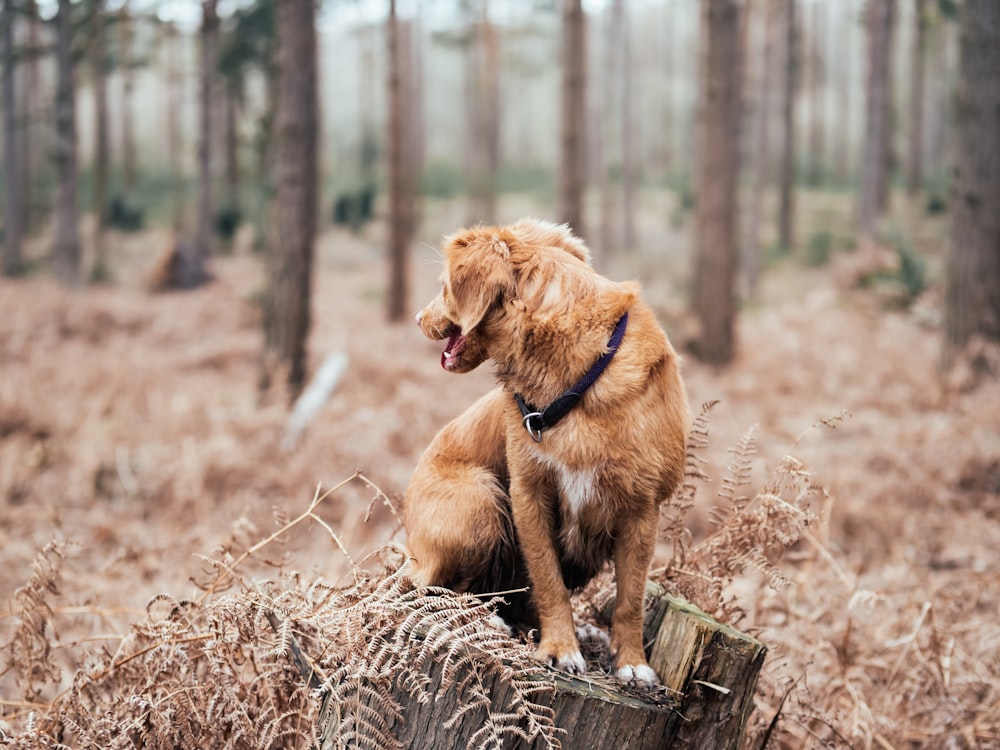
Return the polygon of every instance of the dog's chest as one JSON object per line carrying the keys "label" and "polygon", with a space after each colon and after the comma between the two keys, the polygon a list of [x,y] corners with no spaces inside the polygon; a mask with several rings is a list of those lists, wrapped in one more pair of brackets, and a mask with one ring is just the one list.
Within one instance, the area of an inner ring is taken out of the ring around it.
{"label": "dog's chest", "polygon": [[539,452],[536,457],[552,474],[559,496],[560,508],[564,526],[577,526],[581,516],[597,502],[599,496],[598,489],[598,472],[596,468],[572,469],[553,457]]}

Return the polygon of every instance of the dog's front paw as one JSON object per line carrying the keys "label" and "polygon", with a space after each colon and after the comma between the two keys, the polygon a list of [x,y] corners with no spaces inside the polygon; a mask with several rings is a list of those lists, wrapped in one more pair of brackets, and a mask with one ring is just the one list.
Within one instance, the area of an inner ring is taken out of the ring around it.
{"label": "dog's front paw", "polygon": [[586,670],[586,664],[576,643],[560,647],[556,644],[548,643],[543,639],[535,653],[535,658],[570,674],[584,674]]}
{"label": "dog's front paw", "polygon": [[649,690],[660,686],[660,681],[654,670],[646,664],[627,664],[617,668],[615,674],[618,680],[624,683],[635,686],[641,689]]}

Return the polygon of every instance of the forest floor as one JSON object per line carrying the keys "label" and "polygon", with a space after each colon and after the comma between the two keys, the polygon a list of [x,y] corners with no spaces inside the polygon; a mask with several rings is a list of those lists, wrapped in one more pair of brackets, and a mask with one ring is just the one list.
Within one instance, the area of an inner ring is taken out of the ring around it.
{"label": "forest floor", "polygon": [[[50,600],[57,639],[68,645],[118,631],[162,591],[178,599],[194,596],[203,561],[235,534],[266,536],[275,520],[295,516],[308,506],[318,486],[329,488],[360,470],[397,504],[418,457],[437,430],[492,385],[488,369],[458,377],[440,370],[440,345],[424,340],[413,323],[385,324],[385,264],[377,225],[362,235],[326,230],[319,245],[310,350],[311,371],[331,352],[347,353],[349,368],[330,399],[292,451],[281,449],[288,404],[257,394],[262,263],[241,241],[235,253],[212,260],[215,282],[195,291],[151,294],[144,279],[170,239],[162,231],[112,236],[116,283],[66,292],[42,273],[0,282],[0,641],[14,618],[15,592],[30,576],[35,554],[54,538],[66,542],[58,592]],[[718,372],[686,356],[683,369],[694,414],[705,400],[721,400],[712,412],[708,472],[717,482],[702,487],[689,525],[696,540],[710,531],[710,509],[731,449],[752,425],[758,425],[753,481],[758,488],[786,453],[803,460],[824,490],[810,544],[799,545],[781,565],[793,586],[778,592],[750,574],[733,589],[747,615],[739,624],[770,647],[751,732],[758,739],[779,707],[783,713],[772,741],[776,747],[1000,747],[1000,383],[966,368],[946,380],[939,372],[941,298],[936,281],[911,307],[895,307],[883,290],[852,284],[859,253],[842,253],[822,269],[788,261],[769,270],[759,300],[742,311],[738,327],[739,354],[732,366]],[[649,220],[641,228],[651,252],[597,261],[614,278],[637,277],[679,349],[691,326],[682,309],[685,241]],[[374,492],[364,483],[351,483],[317,511],[357,560],[400,531],[390,511],[378,501],[366,523]],[[286,541],[298,569],[338,580],[350,567],[322,527],[303,524]],[[414,310],[437,291],[436,243],[461,220],[442,209],[419,237],[411,297]],[[0,676],[0,722],[22,715],[13,676]],[[932,263],[940,257],[940,227],[926,230]],[[983,349],[980,359],[996,368],[995,353]]]}

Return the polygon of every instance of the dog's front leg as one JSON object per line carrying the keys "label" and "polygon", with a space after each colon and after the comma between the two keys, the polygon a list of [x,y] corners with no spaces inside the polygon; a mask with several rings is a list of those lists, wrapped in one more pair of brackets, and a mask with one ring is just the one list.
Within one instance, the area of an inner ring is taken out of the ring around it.
{"label": "dog's front leg", "polygon": [[648,569],[654,550],[657,525],[657,515],[654,505],[650,503],[649,508],[640,513],[624,517],[616,535],[614,554],[617,593],[612,625],[611,649],[616,676],[625,683],[635,682],[642,687],[650,688],[660,683],[656,674],[648,664],[644,653],[642,632],[645,588]]}
{"label": "dog's front leg", "polygon": [[550,483],[538,476],[529,477],[512,470],[511,495],[514,521],[531,582],[534,601],[538,612],[540,625],[540,642],[535,654],[536,658],[569,673],[578,674],[585,672],[586,666],[580,651],[574,627],[569,593],[563,582],[555,541],[555,492]]}

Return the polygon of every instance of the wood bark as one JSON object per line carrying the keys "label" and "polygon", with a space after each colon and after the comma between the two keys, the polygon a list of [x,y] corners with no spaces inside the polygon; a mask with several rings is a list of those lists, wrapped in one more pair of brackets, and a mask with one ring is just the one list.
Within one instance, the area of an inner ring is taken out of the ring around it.
{"label": "wood bark", "polygon": [[586,226],[584,216],[584,203],[587,171],[586,162],[586,70],[585,17],[581,0],[562,0],[560,161],[559,172],[559,220],[568,224],[578,236],[586,238]]}
{"label": "wood bark", "polygon": [[162,27],[162,44],[165,60],[161,59],[165,74],[164,118],[166,126],[166,146],[170,177],[170,194],[172,225],[175,234],[180,231],[183,220],[181,193],[181,177],[179,163],[182,144],[181,140],[180,113],[181,106],[180,81],[181,74],[178,68],[178,60],[181,56],[178,49],[180,43],[176,29],[168,23]]}
{"label": "wood bark", "polygon": [[74,286],[79,283],[81,252],[79,233],[77,170],[77,137],[74,72],[72,54],[73,28],[71,0],[59,0],[56,22],[57,35],[56,42],[57,80],[55,108],[55,124],[56,132],[53,152],[58,182],[54,222],[53,270],[56,277],[65,285]]}
{"label": "wood bark", "polygon": [[997,139],[1000,132],[1000,4],[992,0],[967,0],[962,11],[960,51],[960,77],[957,107],[955,165],[951,202],[951,240],[948,257],[945,308],[945,365],[950,364],[961,349],[976,335],[995,341],[1000,340],[1000,187],[1000,150]]}
{"label": "wood bark", "polygon": [[266,319],[264,366],[261,385],[268,386],[281,374],[285,376],[290,395],[294,398],[305,382],[306,366],[306,343],[310,326],[310,308],[313,262],[318,213],[318,148],[319,118],[317,80],[317,46],[315,24],[315,5],[313,0],[284,0],[276,5],[277,61],[279,81],[275,113],[274,146],[274,168],[275,190],[271,206],[268,245],[270,281]]}
{"label": "wood bark", "polygon": [[637,137],[636,132],[637,119],[634,115],[633,106],[633,84],[632,45],[629,18],[624,0],[614,0],[620,30],[618,42],[620,46],[620,96],[618,106],[620,111],[621,131],[620,149],[621,156],[622,206],[622,231],[620,236],[621,248],[627,251],[634,248],[636,237],[635,195],[636,183],[636,166],[635,153]]}
{"label": "wood bark", "polygon": [[469,224],[482,223],[495,223],[497,206],[497,181],[500,157],[500,69],[498,33],[490,18],[488,0],[482,0],[478,13],[470,22],[470,36],[466,44],[468,60],[466,71],[468,132],[469,133],[467,174],[469,202]]}
{"label": "wood bark", "polygon": [[914,0],[915,28],[911,56],[909,116],[908,121],[909,132],[907,174],[907,189],[910,194],[919,192],[923,177],[924,123],[925,80],[925,68],[927,53],[927,18],[928,12],[926,0]]}
{"label": "wood bark", "polygon": [[762,48],[755,82],[756,96],[752,106],[753,118],[753,144],[749,154],[751,173],[751,190],[747,205],[746,234],[741,255],[741,269],[747,296],[752,299],[756,297],[761,265],[761,233],[766,195],[768,187],[768,174],[770,145],[769,134],[771,115],[771,76],[774,60],[775,0],[764,0],[762,11]]}
{"label": "wood bark", "polygon": [[409,128],[408,97],[406,68],[410,47],[410,27],[398,18],[395,0],[391,0],[387,25],[388,61],[388,107],[389,237],[388,242],[389,274],[387,316],[390,322],[399,322],[408,316],[409,276],[408,272],[409,246],[414,230],[414,176],[412,172],[412,141]]}
{"label": "wood bark", "polygon": [[199,170],[199,186],[195,238],[195,244],[203,261],[211,255],[212,248],[215,201],[213,178],[213,149],[215,133],[213,112],[218,49],[219,21],[217,10],[218,0],[202,0],[202,20],[200,32],[200,76],[198,160]]}
{"label": "wood bark", "polygon": [[846,53],[839,57],[836,98],[837,104],[837,119],[842,125],[834,130],[835,147],[833,161],[833,173],[843,183],[852,179],[853,172],[854,150],[852,146],[853,122],[853,87],[854,43],[856,20],[856,13],[853,0],[846,0],[842,3],[830,4],[836,15],[836,23],[830,23],[834,49],[841,49]]}
{"label": "wood bark", "polygon": [[737,187],[738,182],[741,105],[740,3],[735,0],[703,0],[703,21],[705,25],[702,88],[700,100],[697,157],[699,173],[697,183],[693,307],[700,324],[700,334],[696,345],[698,357],[709,364],[724,365],[733,358],[735,350],[735,279],[738,238]]}
{"label": "wood bark", "polygon": [[[649,703],[636,694],[623,692],[612,680],[594,681],[585,676],[578,678],[552,670],[548,676],[555,684],[555,692],[535,694],[534,700],[552,709],[563,748],[586,748],[590,750],[662,750],[736,750],[753,704],[752,697],[767,650],[760,642],[715,621],[685,601],[665,595],[658,586],[648,584],[644,642],[652,644],[648,659],[677,700]],[[442,690],[442,665],[436,664],[430,669],[428,690],[434,698],[421,704],[403,688],[397,687],[393,694],[403,707],[402,718],[389,728],[404,747],[431,750],[467,747],[469,738],[482,727],[487,717],[485,707],[469,711],[453,726],[445,723],[459,710],[461,698],[455,690]],[[494,675],[480,675],[485,695],[491,699],[491,712],[508,712],[513,697],[509,688]],[[330,706],[319,717],[318,734],[327,738],[321,745],[322,750],[334,747],[331,734],[338,718]],[[546,746],[542,737],[532,742],[513,736],[502,746],[509,750],[537,750]]]}
{"label": "wood bark", "polygon": [[885,208],[888,165],[888,135],[891,102],[890,91],[891,33],[895,8],[895,0],[870,0],[867,9],[866,26],[868,34],[868,79],[866,91],[866,118],[863,139],[861,169],[861,185],[858,210],[858,230],[863,240],[873,240],[877,223]]}
{"label": "wood bark", "polygon": [[798,58],[796,24],[796,0],[786,0],[785,27],[785,67],[783,113],[783,140],[779,181],[778,245],[786,251],[794,245],[794,197],[795,159],[796,147],[795,110],[798,70]]}
{"label": "wood bark", "polygon": [[95,229],[93,237],[95,256],[94,266],[91,272],[92,280],[105,280],[109,273],[104,233],[108,195],[109,151],[109,119],[107,89],[107,73],[104,0],[90,0],[91,23],[90,56],[90,70],[94,96],[94,146],[92,210],[95,216]]}
{"label": "wood bark", "polygon": [[20,169],[17,145],[17,117],[15,85],[14,16],[13,0],[4,0],[0,22],[2,26],[2,83],[4,182],[3,265],[3,275],[12,276],[18,274],[22,267],[21,233],[22,209],[20,203],[21,191],[16,188],[20,182]]}
{"label": "wood bark", "polygon": [[136,173],[136,156],[132,104],[134,89],[134,65],[132,57],[133,37],[133,23],[128,0],[124,1],[119,13],[121,58],[120,62],[122,91],[121,96],[121,123],[123,187],[126,195],[131,194],[135,187]]}
{"label": "wood bark", "polygon": [[20,188],[20,206],[22,218],[20,225],[22,237],[39,228],[42,217],[35,198],[36,192],[35,188],[38,178],[39,164],[43,158],[45,140],[41,130],[31,125],[39,118],[41,85],[40,59],[42,23],[35,0],[25,0],[22,7],[22,15],[27,25],[26,44],[29,55],[18,66],[22,72],[20,88],[21,102],[19,108],[22,126],[19,130],[18,147],[20,171],[18,184]]}
{"label": "wood bark", "polygon": [[821,13],[823,9],[820,3],[813,3],[811,10],[809,34],[809,101],[810,105],[808,150],[809,154],[809,184],[816,187],[822,183],[826,168],[823,157],[825,141],[825,104],[826,63],[823,52],[822,18]]}
{"label": "wood bark", "polygon": [[596,176],[599,199],[600,224],[597,242],[602,259],[610,258],[618,241],[619,201],[614,186],[614,174],[621,171],[617,160],[618,152],[612,147],[620,128],[619,109],[613,105],[619,76],[623,13],[623,6],[619,0],[615,0],[606,14],[605,31],[602,39],[603,47],[597,74],[592,75],[594,96],[587,100],[592,112],[591,119],[593,126],[590,133],[591,157]]}

